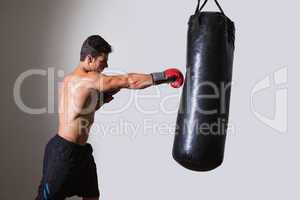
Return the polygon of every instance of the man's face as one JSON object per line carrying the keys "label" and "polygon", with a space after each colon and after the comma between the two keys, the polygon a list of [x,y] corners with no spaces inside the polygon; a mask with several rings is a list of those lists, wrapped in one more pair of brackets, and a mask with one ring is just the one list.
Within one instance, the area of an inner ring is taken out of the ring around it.
{"label": "man's face", "polygon": [[92,58],[91,66],[93,67],[95,71],[102,72],[107,66],[108,68],[107,60],[108,62],[108,55],[107,53],[103,53],[101,54],[97,57],[96,58]]}

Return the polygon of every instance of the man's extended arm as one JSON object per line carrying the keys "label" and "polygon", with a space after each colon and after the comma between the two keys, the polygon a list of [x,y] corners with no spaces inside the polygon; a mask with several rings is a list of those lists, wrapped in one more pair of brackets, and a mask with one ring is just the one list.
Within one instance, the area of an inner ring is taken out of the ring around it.
{"label": "man's extended arm", "polygon": [[113,90],[118,90],[123,88],[134,89],[143,89],[148,87],[154,85],[165,83],[171,83],[171,87],[177,88],[181,86],[183,84],[184,78],[182,74],[179,70],[172,68],[161,72],[149,74],[130,73],[125,75],[119,75],[109,76],[102,74],[97,74],[94,78],[93,85],[94,89],[96,89],[100,92],[105,92]]}
{"label": "man's extended arm", "polygon": [[93,83],[94,88],[98,90],[100,92],[105,92],[114,90],[118,90],[123,88],[134,89],[143,89],[153,85],[153,80],[151,75],[149,74],[148,74],[128,73],[130,74],[122,75],[116,75],[110,76],[102,74],[100,74],[96,77],[94,79],[94,85]]}

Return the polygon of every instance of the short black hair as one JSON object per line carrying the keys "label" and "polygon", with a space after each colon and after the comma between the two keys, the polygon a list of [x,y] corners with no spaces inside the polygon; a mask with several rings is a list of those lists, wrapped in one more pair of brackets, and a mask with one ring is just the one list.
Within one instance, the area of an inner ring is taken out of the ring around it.
{"label": "short black hair", "polygon": [[97,57],[98,56],[102,53],[111,53],[112,49],[110,44],[103,39],[100,35],[91,35],[93,36],[89,36],[84,42],[81,49],[80,56],[80,61],[84,61],[86,57],[87,56],[89,55],[93,57]]}

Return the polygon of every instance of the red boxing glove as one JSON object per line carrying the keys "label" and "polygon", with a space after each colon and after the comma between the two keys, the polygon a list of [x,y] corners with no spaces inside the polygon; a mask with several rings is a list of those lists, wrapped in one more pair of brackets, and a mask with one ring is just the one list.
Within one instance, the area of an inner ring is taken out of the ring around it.
{"label": "red boxing glove", "polygon": [[181,87],[184,81],[184,77],[183,75],[178,69],[174,68],[171,68],[164,71],[164,76],[165,76],[167,80],[171,81],[171,84],[170,84],[173,88],[177,88]]}
{"label": "red boxing glove", "polygon": [[171,83],[170,85],[174,88],[178,88],[183,85],[184,79],[183,75],[178,69],[172,68],[171,68],[161,72],[151,73],[154,84]]}

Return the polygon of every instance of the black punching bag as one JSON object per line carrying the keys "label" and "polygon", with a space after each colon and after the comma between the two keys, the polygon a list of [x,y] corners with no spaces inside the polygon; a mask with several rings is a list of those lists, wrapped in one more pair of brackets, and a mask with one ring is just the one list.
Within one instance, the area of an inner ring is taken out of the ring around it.
{"label": "black punching bag", "polygon": [[208,0],[206,0],[199,9],[200,1],[199,0],[195,14],[190,17],[188,25],[187,58],[186,77],[181,98],[177,119],[176,131],[173,148],[173,158],[181,165],[189,169],[197,171],[206,171],[211,170],[219,166],[223,162],[224,149],[228,120],[233,59],[235,34],[234,24],[224,13],[217,1],[214,0],[221,12],[200,12]]}

